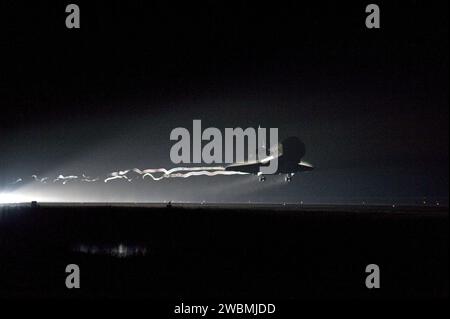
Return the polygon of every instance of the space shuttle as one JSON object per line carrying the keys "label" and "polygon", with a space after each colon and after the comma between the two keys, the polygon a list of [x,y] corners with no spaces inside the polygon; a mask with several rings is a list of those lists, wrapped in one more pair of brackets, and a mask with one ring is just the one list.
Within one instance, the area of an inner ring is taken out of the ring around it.
{"label": "space shuttle", "polygon": [[[259,176],[259,181],[264,182],[267,176],[261,173],[261,167],[269,165],[271,161],[275,159],[275,155],[278,162],[278,168],[276,174],[280,175],[284,173],[286,182],[290,182],[295,174],[303,172],[312,171],[315,167],[302,159],[306,153],[306,149],[305,144],[297,137],[293,136],[287,138],[277,145],[273,146],[269,151],[269,155],[267,157],[258,160],[232,164],[226,167],[225,170],[230,171],[234,171],[252,174]],[[274,148],[278,148],[275,153]]]}

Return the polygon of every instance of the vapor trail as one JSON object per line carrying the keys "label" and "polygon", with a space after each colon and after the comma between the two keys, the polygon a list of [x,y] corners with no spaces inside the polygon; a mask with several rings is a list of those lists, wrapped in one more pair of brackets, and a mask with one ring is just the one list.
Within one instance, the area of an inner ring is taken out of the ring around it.
{"label": "vapor trail", "polygon": [[84,177],[80,180],[83,182],[91,183],[96,182],[100,179],[98,178],[93,178],[89,177],[84,174],[81,176]]}
{"label": "vapor trail", "polygon": [[53,183],[55,183],[59,181],[62,181],[63,186],[64,185],[71,181],[78,179],[78,176],[71,175],[69,176],[60,175],[55,179],[54,178]]}
{"label": "vapor trail", "polygon": [[[213,166],[211,167],[176,167],[171,169],[159,168],[154,168],[142,169],[136,168],[116,171],[109,174],[104,178],[98,178],[100,177],[93,178],[83,174],[80,177],[76,175],[70,175],[66,176],[61,174],[52,180],[48,177],[40,178],[36,175],[31,176],[34,181],[41,183],[47,183],[48,179],[55,183],[62,182],[63,186],[69,182],[76,181],[87,183],[94,183],[101,180],[106,183],[116,180],[124,180],[131,183],[134,180],[127,175],[134,173],[145,179],[149,177],[155,181],[160,181],[169,178],[188,178],[192,176],[206,176],[210,177],[220,175],[228,176],[233,175],[248,175],[248,173],[236,171],[226,171],[226,168],[221,166]],[[18,178],[13,184],[24,182],[22,178]]]}
{"label": "vapor trail", "polygon": [[18,178],[15,182],[9,183],[12,185],[13,185],[23,182],[23,179],[22,178]]}
{"label": "vapor trail", "polygon": [[250,174],[245,172],[227,171],[212,171],[214,172],[208,171],[195,171],[193,172],[186,173],[184,174],[180,173],[174,174],[169,175],[168,177],[173,178],[187,178],[193,176],[211,176],[224,175],[228,176],[233,175],[246,175]]}
{"label": "vapor trail", "polygon": [[129,182],[133,181],[131,180],[133,179],[129,179],[127,176],[123,175],[115,175],[117,176],[112,176],[105,179],[104,182],[107,183],[110,181],[118,179],[124,179],[128,181]]}
{"label": "vapor trail", "polygon": [[[143,176],[143,180],[146,177],[150,177],[154,180],[157,181],[161,180],[165,178],[187,178],[193,176],[203,176],[232,175],[247,175],[247,173],[234,171],[226,171],[224,167],[220,167],[179,167],[168,170],[162,168],[160,169],[147,169],[142,171],[138,169],[134,169],[133,171]],[[155,173],[164,173],[164,175],[157,177],[154,176]],[[189,173],[177,173],[182,171],[186,171]]]}
{"label": "vapor trail", "polygon": [[40,178],[37,177],[37,175],[32,175],[31,177],[36,181],[42,183],[46,183],[48,179],[48,177]]}

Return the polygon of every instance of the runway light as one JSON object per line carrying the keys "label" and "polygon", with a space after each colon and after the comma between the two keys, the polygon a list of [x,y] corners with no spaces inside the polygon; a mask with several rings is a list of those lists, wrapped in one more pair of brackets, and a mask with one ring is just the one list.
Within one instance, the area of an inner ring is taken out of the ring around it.
{"label": "runway light", "polygon": [[17,194],[9,193],[0,193],[0,204],[12,204],[23,203],[28,201],[25,197]]}

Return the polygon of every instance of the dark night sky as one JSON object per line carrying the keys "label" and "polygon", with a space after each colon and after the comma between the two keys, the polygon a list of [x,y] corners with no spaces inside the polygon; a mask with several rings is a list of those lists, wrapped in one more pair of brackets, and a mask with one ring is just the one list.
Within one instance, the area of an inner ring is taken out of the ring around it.
{"label": "dark night sky", "polygon": [[[91,199],[112,200],[181,200],[244,201],[377,202],[421,201],[423,197],[448,199],[448,3],[443,1],[375,1],[381,7],[381,30],[368,30],[365,26],[365,6],[371,2],[357,1],[304,2],[300,1],[206,1],[202,2],[146,1],[73,1],[81,7],[81,30],[65,29],[65,2],[48,2],[2,1],[0,29],[1,66],[0,71],[0,184],[36,173],[43,176],[64,173],[101,175],[113,170],[137,167],[172,167],[169,156],[171,130],[177,126],[191,127],[193,119],[201,119],[205,127],[279,127],[280,137],[300,136],[307,146],[306,160],[317,166],[316,171],[298,176],[288,185],[273,181],[262,185],[248,177],[198,177],[187,180],[92,186],[98,196]],[[78,184],[62,189],[46,187],[45,192],[61,194],[62,198],[86,200]]]}

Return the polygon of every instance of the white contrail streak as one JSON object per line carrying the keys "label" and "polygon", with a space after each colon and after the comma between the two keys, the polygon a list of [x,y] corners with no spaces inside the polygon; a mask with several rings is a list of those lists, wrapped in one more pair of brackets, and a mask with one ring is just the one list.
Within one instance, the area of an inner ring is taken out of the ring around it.
{"label": "white contrail streak", "polygon": [[158,181],[163,180],[161,179],[167,178],[168,175],[164,175],[160,177],[156,177],[152,174],[150,173],[146,173],[143,175],[143,179],[148,176],[152,178],[153,180]]}
{"label": "white contrail streak", "polygon": [[208,171],[192,171],[194,172],[184,173],[186,174],[179,173],[173,174],[166,176],[169,178],[187,178],[193,176],[211,176],[224,175],[228,176],[233,175],[246,175],[250,174],[245,172],[229,171],[212,171],[214,172]]}
{"label": "white contrail streak", "polygon": [[80,180],[83,182],[91,183],[96,182],[100,179],[98,178],[93,178],[89,177],[84,174],[81,176],[84,177]]}
{"label": "white contrail streak", "polygon": [[22,178],[18,178],[15,182],[10,183],[10,185],[13,185],[23,182],[23,179]]}
{"label": "white contrail streak", "polygon": [[[80,176],[72,175],[65,176],[61,174],[51,181],[54,183],[62,182],[63,185],[76,180],[87,183],[93,183],[101,180],[105,183],[116,180],[125,180],[129,182],[134,180],[128,176],[131,172],[139,175],[145,180],[147,176],[156,181],[171,178],[188,178],[192,176],[209,176],[207,177],[222,175],[226,176],[235,175],[249,175],[245,172],[233,171],[226,171],[226,168],[221,166],[214,166],[210,167],[178,167],[170,169],[158,168],[141,169],[137,168],[116,171],[109,174],[103,180],[98,177],[92,178],[84,174]],[[34,181],[46,184],[49,179],[48,177],[40,178],[36,175],[31,175]],[[24,182],[20,177],[13,184]]]}
{"label": "white contrail streak", "polygon": [[[187,178],[193,176],[207,176],[228,175],[226,176],[235,175],[246,175],[249,173],[234,171],[226,171],[224,167],[180,167],[167,170],[163,168],[159,169],[147,169],[142,171],[138,169],[134,169],[133,171],[143,176],[143,180],[146,177],[150,177],[154,180],[157,181],[161,180],[165,178]],[[161,176],[156,178],[153,174],[156,173],[165,173]],[[182,171],[186,171],[189,173],[178,173]]]}
{"label": "white contrail streak", "polygon": [[37,177],[37,175],[32,175],[31,177],[36,181],[42,183],[46,183],[48,179],[48,177],[40,178]]}
{"label": "white contrail streak", "polygon": [[129,182],[133,181],[126,176],[124,175],[115,175],[117,176],[112,176],[105,179],[104,182],[107,183],[110,181],[118,179],[124,179],[128,181]]}
{"label": "white contrail streak", "polygon": [[108,178],[105,179],[104,182],[107,183],[110,181],[118,179],[124,179],[131,183],[132,179],[128,178],[126,174],[127,174],[132,170],[126,170],[124,171],[120,171],[111,173]]}
{"label": "white contrail streak", "polygon": [[183,171],[223,171],[226,169],[223,167],[215,166],[217,167],[179,167],[168,170],[164,168],[153,169],[149,169],[141,170],[137,168],[133,168],[135,169],[131,170],[141,175],[144,175],[148,173],[152,174],[155,173],[164,173],[164,175],[170,175],[176,172]]}
{"label": "white contrail streak", "polygon": [[68,176],[60,175],[55,179],[54,178],[53,183],[55,183],[59,181],[63,181],[62,184],[64,185],[71,181],[78,179],[78,176],[74,176],[72,175]]}

